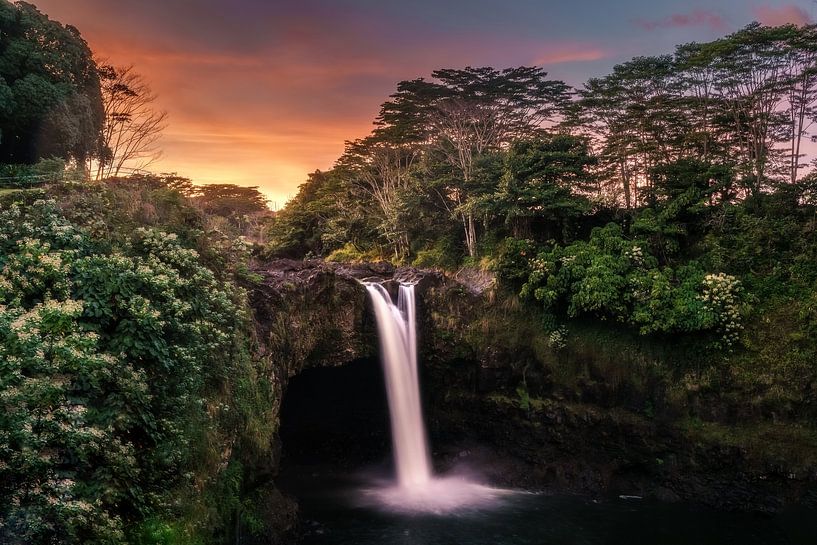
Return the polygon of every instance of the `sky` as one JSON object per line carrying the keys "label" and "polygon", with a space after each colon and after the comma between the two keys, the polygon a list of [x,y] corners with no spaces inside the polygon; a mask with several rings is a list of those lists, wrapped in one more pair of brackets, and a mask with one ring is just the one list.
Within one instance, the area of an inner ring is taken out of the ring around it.
{"label": "sky", "polygon": [[614,65],[635,56],[670,53],[678,43],[711,40],[734,31],[755,20],[768,25],[811,22],[817,14],[816,1],[688,0],[452,0],[28,0],[53,19],[78,27],[97,56],[117,65],[131,65],[146,77],[159,97],[157,105],[171,116],[162,139],[163,157],[150,169],[189,177],[198,183],[229,183],[258,186],[277,208],[293,196],[310,171],[330,169],[343,150],[344,142],[368,135],[380,106],[403,80],[429,75],[433,69],[472,66],[543,66],[551,76],[578,87],[590,77],[606,75]]}

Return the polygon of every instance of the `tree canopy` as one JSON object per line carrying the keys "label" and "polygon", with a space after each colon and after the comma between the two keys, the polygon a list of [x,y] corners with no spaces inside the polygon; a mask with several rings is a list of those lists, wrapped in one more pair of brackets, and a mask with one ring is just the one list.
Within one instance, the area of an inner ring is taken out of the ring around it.
{"label": "tree canopy", "polygon": [[[302,192],[282,213],[282,217],[314,217],[311,239],[324,241],[309,247],[324,256],[349,244],[365,252],[376,251],[400,261],[416,260],[444,240],[453,260],[475,259],[501,237],[530,235],[567,242],[581,230],[586,235],[600,217],[624,216],[625,223],[652,231],[651,238],[669,244],[702,218],[701,210],[745,203],[749,206],[772,193],[798,187],[808,168],[803,146],[817,117],[817,59],[815,25],[768,27],[755,23],[713,42],[680,44],[672,55],[639,56],[615,66],[609,75],[593,78],[576,91],[536,67],[439,69],[424,77],[402,81],[381,108],[370,136],[351,142],[333,170],[322,175],[334,181],[314,199]],[[368,210],[367,221],[346,223],[347,231],[319,234],[352,210]],[[289,252],[298,245],[289,237]]]}
{"label": "tree canopy", "polygon": [[57,157],[74,160],[80,165],[100,151],[100,135],[104,117],[98,73],[90,50],[77,29],[51,20],[32,5],[24,2],[11,3],[7,0],[0,0],[0,162],[32,164],[43,158]]}

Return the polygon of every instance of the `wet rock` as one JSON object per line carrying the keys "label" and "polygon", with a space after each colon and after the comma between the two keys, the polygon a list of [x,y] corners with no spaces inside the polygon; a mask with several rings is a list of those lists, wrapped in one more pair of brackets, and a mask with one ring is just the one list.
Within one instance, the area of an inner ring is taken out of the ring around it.
{"label": "wet rock", "polygon": [[681,501],[680,496],[672,490],[662,486],[660,486],[655,489],[653,496],[656,499],[663,502],[670,503],[675,503]]}
{"label": "wet rock", "polygon": [[401,282],[416,284],[422,302],[422,292],[445,284],[445,279],[441,273],[406,267],[396,268],[387,262],[344,264],[313,260],[278,259],[255,268],[254,272],[262,277],[261,283],[250,287],[250,301],[253,311],[262,355],[272,359],[289,377],[308,367],[341,365],[346,362],[376,354],[376,342],[374,322],[365,288],[362,282],[381,282],[394,297]]}

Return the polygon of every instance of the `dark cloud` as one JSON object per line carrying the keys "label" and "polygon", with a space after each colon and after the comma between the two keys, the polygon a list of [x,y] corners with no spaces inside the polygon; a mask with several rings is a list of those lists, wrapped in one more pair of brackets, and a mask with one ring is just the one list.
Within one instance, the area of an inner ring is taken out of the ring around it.
{"label": "dark cloud", "polygon": [[637,19],[634,21],[636,25],[643,29],[652,31],[660,29],[705,26],[717,31],[722,31],[729,27],[721,15],[713,11],[707,10],[699,9],[688,13],[677,13],[657,20]]}

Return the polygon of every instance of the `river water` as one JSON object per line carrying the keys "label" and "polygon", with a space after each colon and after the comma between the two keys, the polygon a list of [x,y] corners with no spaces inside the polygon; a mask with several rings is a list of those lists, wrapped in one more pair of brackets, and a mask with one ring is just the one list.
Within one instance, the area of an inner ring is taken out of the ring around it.
{"label": "river water", "polygon": [[302,523],[300,543],[305,545],[817,545],[817,513],[794,510],[773,516],[756,514],[722,512],[684,504],[669,504],[637,499],[610,498],[602,500],[559,494],[517,492],[503,495],[489,504],[441,514],[403,512],[399,509],[382,507],[367,501],[372,479],[371,475],[338,477],[314,468],[290,468],[286,490],[298,497]]}

